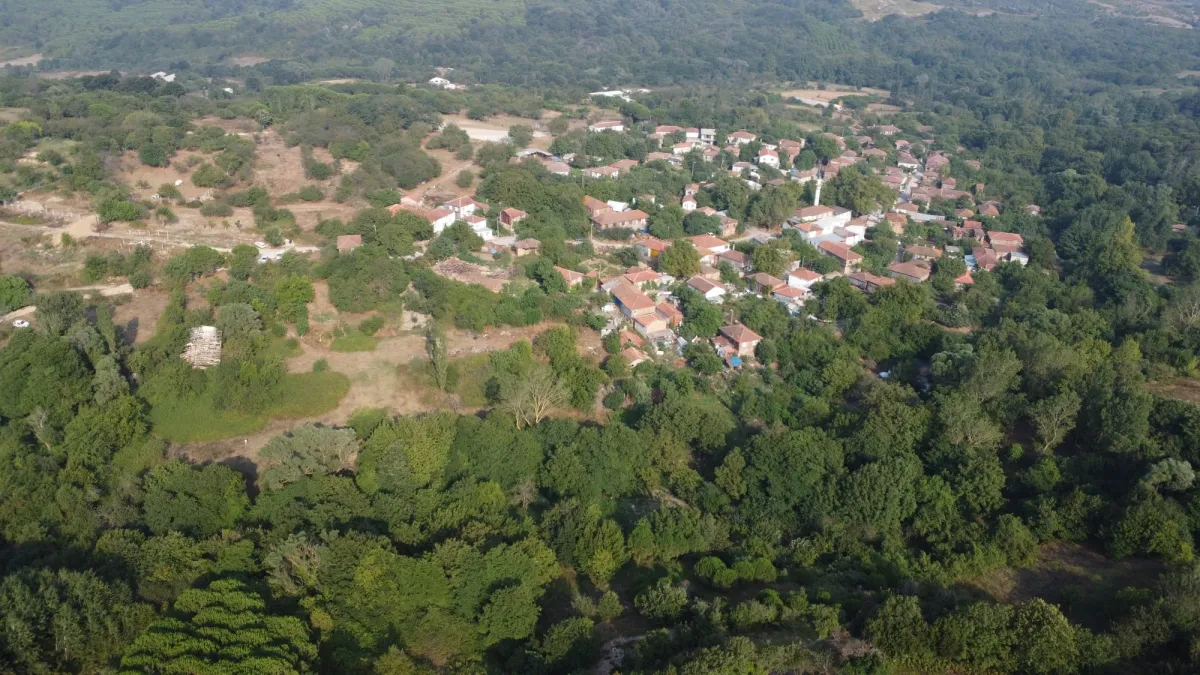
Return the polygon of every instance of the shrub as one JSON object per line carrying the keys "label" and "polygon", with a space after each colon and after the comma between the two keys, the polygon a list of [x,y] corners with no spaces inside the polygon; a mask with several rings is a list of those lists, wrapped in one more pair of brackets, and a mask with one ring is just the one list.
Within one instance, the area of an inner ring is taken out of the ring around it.
{"label": "shrub", "polygon": [[329,369],[329,365],[326,359],[319,359],[314,362],[312,368],[312,372],[324,372]]}
{"label": "shrub", "polygon": [[466,188],[471,186],[475,177],[474,173],[468,169],[464,169],[458,173],[455,182],[459,187]]}
{"label": "shrub", "polygon": [[304,201],[311,202],[319,201],[324,199],[324,193],[320,188],[314,185],[305,185],[296,192],[298,198]]}
{"label": "shrub", "polygon": [[284,244],[284,238],[279,228],[277,227],[269,227],[264,233],[264,238],[266,242],[272,246],[280,246]]}
{"label": "shrub", "polygon": [[220,201],[209,201],[201,205],[200,210],[201,215],[208,217],[227,217],[233,215],[233,207],[228,203]]}
{"label": "shrub", "polygon": [[204,163],[191,175],[191,182],[198,187],[226,187],[230,182],[230,178],[226,173],[216,166],[208,163]]}
{"label": "shrub", "polygon": [[385,321],[383,317],[375,316],[364,320],[359,324],[358,329],[360,332],[366,335],[373,335],[379,331],[385,324]]}
{"label": "shrub", "polygon": [[129,275],[128,280],[132,287],[136,289],[143,289],[149,287],[153,281],[151,274],[145,270],[138,270]]}

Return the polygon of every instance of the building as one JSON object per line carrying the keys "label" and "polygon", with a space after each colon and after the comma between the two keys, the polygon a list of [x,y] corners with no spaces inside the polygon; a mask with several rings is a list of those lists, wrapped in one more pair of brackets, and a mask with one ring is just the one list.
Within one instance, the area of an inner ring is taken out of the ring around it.
{"label": "building", "polygon": [[527,217],[528,213],[512,207],[509,207],[502,210],[499,215],[499,219],[502,224],[510,227],[514,225]]}
{"label": "building", "polygon": [[833,257],[841,263],[842,273],[848,273],[856,268],[861,264],[863,259],[862,255],[854,251],[848,246],[840,242],[824,241],[817,245],[818,251],[823,254]]}
{"label": "building", "polygon": [[788,283],[764,272],[758,272],[749,277],[752,287],[765,296],[782,287],[787,287]]}
{"label": "building", "polygon": [[763,338],[753,331],[742,324],[738,323],[720,328],[720,335],[724,337],[733,345],[735,352],[738,356],[746,357],[753,356],[754,352],[756,348]]}
{"label": "building", "polygon": [[690,236],[691,242],[699,249],[708,249],[714,254],[720,254],[728,251],[732,248],[728,242],[709,234]]}
{"label": "building", "polygon": [[991,249],[979,247],[975,247],[972,251],[972,257],[976,268],[989,271],[995,268],[999,263],[999,259],[995,251]]}
{"label": "building", "polygon": [[684,317],[681,311],[673,305],[665,302],[661,302],[656,307],[656,312],[663,317],[669,327],[676,327],[682,324]]}
{"label": "building", "polygon": [[559,161],[551,161],[545,163],[543,165],[547,172],[553,175],[560,176],[569,176],[571,169],[570,165]]}
{"label": "building", "polygon": [[787,284],[791,287],[808,291],[818,282],[822,280],[822,275],[803,267],[791,271],[788,275]]}
{"label": "building", "polygon": [[636,331],[640,334],[648,338],[668,330],[667,321],[655,311],[650,313],[635,315],[632,319]]}
{"label": "building", "polygon": [[931,274],[931,269],[928,263],[921,261],[911,261],[907,262],[899,262],[891,264],[887,268],[890,276],[897,279],[904,279],[916,283],[921,283],[928,280]]}
{"label": "building", "polygon": [[615,120],[613,121],[599,121],[588,126],[588,131],[593,132],[601,132],[606,131],[621,132],[625,131],[625,127],[623,121]]}
{"label": "building", "polygon": [[728,137],[729,144],[741,146],[749,144],[757,139],[756,135],[744,130],[740,130],[729,134]]}
{"label": "building", "polygon": [[793,314],[798,313],[803,308],[804,300],[810,293],[805,289],[788,286],[784,286],[774,290],[771,294],[772,298],[782,303],[789,312]]}
{"label": "building", "polygon": [[352,234],[348,235],[339,235],[336,240],[336,247],[339,253],[343,253],[350,252],[362,245],[362,236],[358,234]]}
{"label": "building", "polygon": [[716,303],[721,302],[727,291],[721,284],[711,281],[700,276],[695,276],[688,280],[687,285],[694,290],[702,294],[706,300]]}
{"label": "building", "polygon": [[648,214],[638,209],[627,210],[629,211],[615,212],[611,210],[597,214],[591,218],[593,225],[600,230],[605,230],[621,228],[637,230],[645,229],[648,223]]}
{"label": "building", "polygon": [[919,245],[910,245],[905,248],[905,251],[911,259],[927,261],[932,261],[940,258],[944,254],[941,250],[932,247]]}
{"label": "building", "polygon": [[694,196],[690,195],[685,195],[681,200],[681,208],[686,212],[690,212],[696,210],[698,203]]}
{"label": "building", "polygon": [[651,262],[657,258],[670,247],[671,243],[652,237],[635,242],[634,248],[638,258],[644,261]]}
{"label": "building", "polygon": [[586,194],[582,201],[590,219],[600,213],[612,210],[610,206],[605,202],[597,199]]}
{"label": "building", "polygon": [[468,216],[476,214],[477,203],[473,198],[464,196],[444,203],[440,206],[453,212],[458,219],[464,219]]}
{"label": "building", "polygon": [[609,165],[609,166],[618,170],[618,174],[627,172],[632,168],[638,165],[638,161],[631,159],[622,159],[624,160],[619,160]]}
{"label": "building", "polygon": [[645,353],[631,347],[628,347],[618,353],[625,358],[630,368],[633,368],[640,364],[649,360]]}
{"label": "building", "polygon": [[627,283],[622,283],[613,288],[612,293],[616,305],[625,316],[631,319],[635,317],[648,315],[655,312],[656,305],[651,299],[635,287]]}
{"label": "building", "polygon": [[594,179],[617,178],[620,174],[620,170],[611,166],[603,166],[599,167],[594,167],[583,169],[582,172],[586,177]]}
{"label": "building", "polygon": [[778,151],[763,148],[759,152],[756,161],[759,165],[770,166],[776,168],[780,165]]}
{"label": "building", "polygon": [[834,214],[833,208],[825,205],[814,205],[797,209],[794,213],[794,220],[803,223],[807,223],[814,222],[823,218],[831,216]]}
{"label": "building", "polygon": [[1014,233],[994,231],[987,232],[987,240],[994,246],[1008,246],[1020,248],[1023,244],[1023,239],[1022,235]]}
{"label": "building", "polygon": [[884,277],[880,277],[867,272],[856,272],[847,275],[848,281],[855,287],[868,293],[873,293],[880,288],[895,284],[895,279]]}
{"label": "building", "polygon": [[751,257],[747,254],[733,249],[717,254],[718,262],[728,262],[739,275],[743,275],[749,272],[752,268]]}
{"label": "building", "polygon": [[540,249],[540,242],[536,239],[528,238],[517,241],[512,245],[513,255],[518,258],[535,253]]}

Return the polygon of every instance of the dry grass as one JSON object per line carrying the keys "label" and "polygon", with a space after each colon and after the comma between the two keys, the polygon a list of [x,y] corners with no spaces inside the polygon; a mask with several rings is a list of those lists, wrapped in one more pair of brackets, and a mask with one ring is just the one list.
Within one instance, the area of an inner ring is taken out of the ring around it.
{"label": "dry grass", "polygon": [[1169,380],[1164,380],[1148,383],[1147,388],[1150,392],[1161,397],[1183,401],[1195,404],[1200,404],[1200,380],[1193,378],[1178,378]]}

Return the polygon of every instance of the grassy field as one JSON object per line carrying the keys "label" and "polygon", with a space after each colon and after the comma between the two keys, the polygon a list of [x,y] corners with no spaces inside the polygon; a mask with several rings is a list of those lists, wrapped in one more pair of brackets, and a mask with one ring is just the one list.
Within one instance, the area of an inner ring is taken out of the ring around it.
{"label": "grassy field", "polygon": [[230,411],[218,411],[213,409],[211,397],[203,396],[180,402],[152,407],[151,416],[155,434],[166,440],[176,443],[189,443],[213,441],[252,434],[262,429],[272,419],[298,419],[315,416],[335,408],[350,387],[350,379],[341,373],[327,371],[318,373],[289,374],[285,376],[282,399],[278,404],[258,414],[251,415]]}
{"label": "grassy field", "polygon": [[375,337],[356,331],[351,331],[343,335],[334,339],[331,345],[332,350],[340,352],[354,352],[373,351],[377,347],[378,341]]}

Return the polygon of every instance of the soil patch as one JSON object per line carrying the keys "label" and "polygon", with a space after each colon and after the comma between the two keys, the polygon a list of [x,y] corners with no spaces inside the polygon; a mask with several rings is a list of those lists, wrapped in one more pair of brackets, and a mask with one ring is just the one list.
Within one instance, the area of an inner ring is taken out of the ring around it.
{"label": "soil patch", "polygon": [[490,117],[485,120],[472,120],[461,114],[455,115],[444,115],[442,119],[444,124],[454,124],[464,130],[473,141],[484,142],[502,142],[506,140],[510,126],[520,124],[529,126],[534,129],[534,138],[529,147],[544,149],[548,149],[553,139],[542,122],[530,119],[508,115],[499,115]]}
{"label": "soil patch", "polygon": [[35,66],[44,59],[42,53],[37,53],[30,56],[0,62],[0,68],[7,66],[17,67],[28,66]]}
{"label": "soil patch", "polygon": [[256,65],[270,61],[270,58],[257,56],[239,56],[237,57],[233,57],[229,60],[234,66],[247,67]]}

